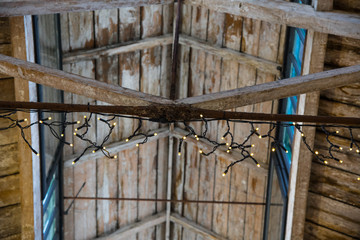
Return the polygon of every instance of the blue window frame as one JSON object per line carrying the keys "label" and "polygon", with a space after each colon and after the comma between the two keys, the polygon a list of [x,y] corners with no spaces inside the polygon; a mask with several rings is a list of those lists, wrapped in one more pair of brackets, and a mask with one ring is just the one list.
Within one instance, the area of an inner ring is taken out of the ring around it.
{"label": "blue window frame", "polygon": [[[264,225],[263,239],[284,239],[286,221],[287,203],[288,196],[289,174],[291,165],[293,140],[294,138],[295,127],[278,127],[276,136],[277,140],[283,145],[285,149],[279,148],[271,154],[268,178],[267,194]],[[295,77],[301,75],[302,63],[306,34],[306,30],[298,28],[288,27],[287,31],[287,35],[283,76],[285,78]],[[296,114],[297,110],[298,98],[296,95],[291,97],[280,100],[279,109],[279,114]],[[302,4],[310,4],[310,1],[306,0],[296,0],[292,1]],[[275,145],[271,147],[276,147]]]}

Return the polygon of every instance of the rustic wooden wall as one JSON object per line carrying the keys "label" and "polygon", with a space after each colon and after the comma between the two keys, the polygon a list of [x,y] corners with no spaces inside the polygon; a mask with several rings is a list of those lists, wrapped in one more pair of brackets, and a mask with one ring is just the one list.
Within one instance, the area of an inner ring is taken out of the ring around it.
{"label": "rustic wooden wall", "polygon": [[[64,191],[66,196],[74,196],[85,181],[86,185],[79,196],[97,197],[166,198],[166,180],[168,139],[164,138],[146,144],[119,152],[117,159],[95,158],[64,169]],[[128,41],[157,36],[172,32],[173,5],[156,5],[147,7],[114,9],[89,12],[61,14],[62,47],[63,53],[71,52],[82,49],[90,49]],[[171,46],[157,47],[96,59],[88,59],[64,65],[64,70],[113,84],[136,90],[161,96],[169,96],[169,85],[171,64]],[[88,239],[114,232],[117,229],[166,209],[164,204],[152,202],[104,201],[82,201],[78,200],[65,217],[65,239]],[[119,122],[110,142],[116,142],[123,140],[133,132],[137,126],[137,121],[125,119]],[[162,239],[165,232],[165,225],[160,225],[148,229],[133,236],[129,239]],[[74,142],[74,148],[66,147],[65,152],[65,160],[73,154],[79,153],[85,147],[72,134],[75,129],[69,129],[67,136],[69,141]],[[65,103],[86,103],[106,104],[101,102],[72,94],[65,93]],[[106,135],[105,126],[95,121],[91,123],[96,126],[89,134],[93,135],[98,142]],[[160,124],[146,123],[143,131],[158,129]],[[71,115],[72,120],[83,120],[83,113]],[[65,209],[71,202],[65,201]]]}
{"label": "rustic wooden wall", "polygon": [[[199,154],[200,148],[190,142],[184,145],[183,153],[180,157],[175,155],[175,167],[173,173],[174,185],[173,187],[173,199],[229,201],[265,201],[265,193],[267,177],[254,170],[242,167],[241,164],[233,167],[226,177],[221,176],[226,166],[230,163],[228,159],[214,156],[205,157]],[[215,46],[228,48],[282,64],[285,33],[283,26],[221,13],[198,7],[184,5],[182,11],[182,33],[206,41]],[[178,97],[183,98],[232,89],[276,80],[275,76],[244,64],[222,58],[181,44],[179,58]],[[261,239],[264,215],[264,206],[251,206],[208,204],[186,204],[173,204],[173,211],[229,239]],[[273,113],[277,113],[277,102],[267,102],[235,109],[239,111],[243,111]],[[264,162],[268,162],[269,156],[268,147],[270,143],[266,140],[256,139],[252,142],[257,146],[253,150],[256,157]],[[172,226],[172,239],[200,239],[201,236],[176,224]],[[209,136],[214,139],[220,139],[226,128],[226,124],[222,122],[218,124],[211,122]],[[235,139],[240,142],[249,132],[249,127],[241,124],[232,124],[235,134]],[[201,124],[192,124],[197,131],[201,130]],[[265,133],[266,129],[260,127],[261,133]],[[177,153],[177,146],[175,142],[174,152]]]}
{"label": "rustic wooden wall", "polygon": [[[305,230],[305,239],[360,239],[360,205],[359,198],[360,194],[358,177],[360,174],[359,162],[360,164],[360,156],[354,151],[349,151],[349,133],[345,130],[341,130],[338,136],[331,139],[344,149],[342,151],[337,151],[335,156],[344,162],[341,164],[332,161],[326,166],[314,160],[311,167],[311,175],[307,207]],[[332,116],[343,116],[360,117],[360,84],[354,84],[354,85],[322,91],[319,106],[319,115]],[[355,65],[360,64],[360,41],[355,39],[329,35],[328,40],[325,62],[325,69],[331,69]],[[359,1],[350,1],[334,1],[334,9],[350,11],[359,11]],[[323,135],[318,131],[316,135],[315,146],[321,152],[325,153],[328,146]],[[356,130],[353,135],[358,142],[360,139],[360,131]]]}
{"label": "rustic wooden wall", "polygon": [[[21,239],[21,203],[20,180],[20,164],[18,156],[18,133],[16,129],[11,129],[4,131],[0,131],[0,239]],[[0,18],[0,53],[12,56],[10,33],[10,25],[9,18]],[[0,76],[0,101],[15,101],[15,92],[14,79],[4,76]],[[8,121],[4,120],[0,120],[0,128],[8,126]]]}

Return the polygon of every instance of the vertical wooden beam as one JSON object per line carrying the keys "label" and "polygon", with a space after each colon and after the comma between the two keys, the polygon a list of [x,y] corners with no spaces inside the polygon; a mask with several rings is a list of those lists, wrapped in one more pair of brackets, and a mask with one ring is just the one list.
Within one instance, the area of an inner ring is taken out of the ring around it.
{"label": "vertical wooden beam", "polygon": [[[19,134],[18,150],[20,161],[20,179],[21,201],[21,213],[22,239],[42,239],[42,211],[41,196],[40,192],[41,188],[40,183],[40,158],[30,150]],[[13,56],[20,59],[32,62],[34,62],[34,42],[31,16],[26,16],[22,17],[16,17],[10,18],[11,39]],[[15,88],[15,97],[16,101],[37,101],[36,88],[36,84],[32,84],[19,78],[14,78]],[[39,139],[37,126],[35,126],[25,133],[25,137],[29,140],[34,148],[38,150],[39,148]],[[37,121],[37,115],[24,113],[19,112],[17,117],[20,119],[27,118],[33,121]]]}
{"label": "vertical wooden beam", "polygon": [[[172,187],[172,172],[173,152],[173,142],[174,144],[173,138],[171,135],[169,138],[169,145],[168,160],[168,164],[167,183],[167,199],[169,200],[171,199]],[[166,205],[166,222],[165,239],[168,240],[170,239],[170,220],[171,206],[171,202],[167,202]],[[170,129],[171,132],[173,129],[173,124],[171,124]]]}
{"label": "vertical wooden beam", "polygon": [[[298,132],[295,131],[292,160],[292,165],[290,173],[289,188],[288,210],[287,217],[287,223],[285,233],[285,239],[293,239],[297,240],[303,239],[306,211],[308,191],[311,172],[312,155],[308,150],[306,146],[302,143],[301,136]],[[319,33],[308,29],[306,40],[303,61],[302,75],[305,75],[323,71],[327,41],[327,34]],[[304,114],[317,115],[319,102],[320,92],[312,92],[314,93],[303,94],[299,96],[298,110],[298,114]],[[331,9],[333,4],[333,0],[317,0],[314,7],[318,11]],[[305,128],[304,131],[308,143],[312,148],[314,144],[316,128]]]}

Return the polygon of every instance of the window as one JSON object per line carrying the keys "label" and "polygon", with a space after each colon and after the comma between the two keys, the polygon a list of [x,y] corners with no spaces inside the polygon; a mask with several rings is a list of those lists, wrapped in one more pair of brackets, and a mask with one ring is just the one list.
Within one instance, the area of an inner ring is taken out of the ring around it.
{"label": "window", "polygon": [[[285,149],[278,148],[275,152],[272,152],[269,169],[267,195],[265,215],[263,239],[284,239],[286,220],[287,204],[288,194],[289,174],[291,165],[292,153],[292,146],[294,137],[295,127],[278,127],[276,138],[281,142]],[[302,62],[306,35],[306,30],[292,27],[288,27],[287,32],[287,41],[286,45],[283,78],[289,78],[301,75]],[[298,96],[293,96],[291,97],[280,100],[279,109],[279,114],[296,114],[297,110]],[[296,0],[292,2],[296,2],[302,4],[308,4],[310,1],[302,0]]]}
{"label": "window", "polygon": [[[62,239],[62,217],[63,213],[62,192],[62,154],[63,144],[52,136],[50,130],[42,125],[39,126],[40,135],[40,150],[41,172],[41,185],[43,216],[43,239]],[[58,26],[59,22],[59,15],[42,15],[40,16],[34,16],[35,43],[36,57],[36,63],[53,68],[61,69],[60,46]],[[48,102],[63,103],[63,95],[62,91],[37,84],[38,102]],[[64,117],[63,113],[50,114],[42,110],[39,114],[39,119],[45,119],[50,117],[54,120],[62,121]],[[58,135],[62,134],[64,129],[60,126],[52,130]]]}

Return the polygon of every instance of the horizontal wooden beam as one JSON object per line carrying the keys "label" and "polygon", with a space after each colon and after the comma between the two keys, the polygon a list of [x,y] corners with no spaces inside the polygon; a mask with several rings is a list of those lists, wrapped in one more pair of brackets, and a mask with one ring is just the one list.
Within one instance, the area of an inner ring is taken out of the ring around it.
{"label": "horizontal wooden beam", "polygon": [[219,110],[224,110],[253,104],[297,95],[305,93],[334,88],[360,82],[360,65],[354,66],[301,76],[247,87],[226,91],[220,92],[177,100],[177,103],[188,104],[196,108]]}
{"label": "horizontal wooden beam", "polygon": [[27,102],[20,102],[0,101],[0,109],[23,109],[44,110],[66,112],[81,112],[104,113],[108,113],[137,116],[147,118],[152,121],[167,123],[177,121],[186,121],[201,120],[199,114],[200,112],[206,118],[241,120],[263,121],[286,122],[293,122],[314,123],[327,124],[356,125],[360,125],[360,118],[352,117],[315,116],[309,115],[270,114],[258,113],[224,111],[201,109],[196,108],[186,105],[178,105],[174,104],[170,105],[160,105],[162,104],[146,106],[118,106],[96,105],[67,104],[51,103]]}
{"label": "horizontal wooden beam", "polygon": [[116,231],[108,235],[101,237],[95,239],[104,240],[115,240],[128,238],[136,234],[137,233],[154,226],[161,224],[165,222],[165,212],[162,212],[155,215],[151,216],[139,221],[124,227],[123,227]]}
{"label": "horizontal wooden beam", "polygon": [[276,75],[280,75],[280,72],[282,65],[280,64],[263,59],[254,56],[230,49],[221,47],[215,46],[203,40],[182,34],[181,33],[179,41],[180,44],[189,46],[193,48],[201,50],[221,57],[225,59],[237,61],[241,63],[249,65],[259,69],[263,71],[271,73]]}
{"label": "horizontal wooden beam", "polygon": [[116,8],[127,7],[137,7],[150,5],[157,4],[169,4],[173,3],[173,0],[110,0],[112,1],[104,0],[83,0],[71,1],[65,0],[61,1],[35,0],[30,1],[26,0],[13,1],[9,0],[10,1],[1,1],[0,13],[0,17],[32,15],[52,14],[56,13],[69,12],[90,11],[95,10]]}
{"label": "horizontal wooden beam", "polygon": [[170,219],[173,223],[178,224],[187,229],[199,235],[203,236],[204,239],[217,240],[226,240],[228,239],[200,225],[195,222],[190,220],[175,213],[172,213],[170,217]]}
{"label": "horizontal wooden beam", "polygon": [[54,88],[73,93],[112,104],[131,106],[146,106],[152,104],[168,104],[173,103],[173,101],[160,97],[144,93],[99,81],[55,69],[53,69],[0,54],[0,73],[19,78]]}
{"label": "horizontal wooden beam", "polygon": [[121,43],[93,49],[82,50],[66,53],[63,56],[63,64],[89,59],[93,59],[103,57],[110,56],[118,54],[130,52],[152,48],[157,46],[161,46],[168,45],[172,43],[172,34],[168,34],[160,36],[154,37]]}
{"label": "horizontal wooden beam", "polygon": [[[112,143],[106,146],[105,146],[110,155],[114,155],[120,152],[121,151],[132,148],[138,143],[140,143],[144,141],[145,137],[141,136],[136,136],[127,142],[124,140]],[[159,128],[161,129],[154,130],[148,133],[150,134],[157,133],[157,136],[154,136],[150,138],[149,137],[147,142],[157,141],[156,140],[170,136],[169,135],[169,129],[167,128]],[[93,153],[89,151],[83,155],[77,163],[77,164],[93,159],[104,157],[103,153],[100,151]],[[69,167],[73,166],[73,161],[80,155],[78,154],[74,154],[76,155],[69,156],[64,162],[64,167]]]}
{"label": "horizontal wooden beam", "polygon": [[294,3],[285,1],[269,0],[259,0],[255,1],[251,0],[237,0],[233,1],[223,0],[184,0],[185,4],[190,4],[208,8],[216,11],[223,12],[250,18],[262,20],[266,22],[281,24],[300,28],[311,29],[317,32],[326,33],[360,39],[360,15],[358,14],[347,13],[338,11],[326,12],[318,12],[312,7],[308,5]]}
{"label": "horizontal wooden beam", "polygon": [[[225,147],[219,147],[217,151],[214,153],[215,155],[229,160],[233,162],[243,158],[243,157],[240,153],[236,151],[231,151],[233,152],[229,153],[226,152],[227,148]],[[250,159],[246,159],[246,160],[238,164],[246,168],[255,169],[256,171],[260,171],[263,175],[267,175],[268,171],[268,165],[260,161],[258,161],[260,165],[260,168],[252,161]],[[206,151],[212,151],[213,147],[211,144],[201,139],[198,141],[193,138],[189,137],[185,140],[187,143],[191,143]],[[169,134],[172,136],[180,139],[181,138],[187,134],[188,132],[180,128],[176,128]]]}

